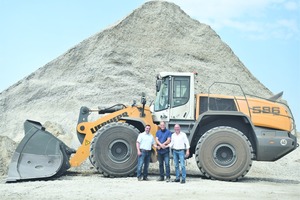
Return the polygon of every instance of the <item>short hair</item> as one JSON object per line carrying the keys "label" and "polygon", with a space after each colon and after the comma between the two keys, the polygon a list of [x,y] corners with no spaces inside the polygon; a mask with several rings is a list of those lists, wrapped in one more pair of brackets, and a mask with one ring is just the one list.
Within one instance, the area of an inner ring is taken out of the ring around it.
{"label": "short hair", "polygon": [[165,121],[160,121],[160,125],[162,123],[166,125]]}
{"label": "short hair", "polygon": [[175,126],[179,127],[180,129],[180,125],[179,124],[175,124],[174,127],[175,129]]}
{"label": "short hair", "polygon": [[146,127],[145,128],[148,126],[151,128],[152,127],[148,124],[144,126]]}

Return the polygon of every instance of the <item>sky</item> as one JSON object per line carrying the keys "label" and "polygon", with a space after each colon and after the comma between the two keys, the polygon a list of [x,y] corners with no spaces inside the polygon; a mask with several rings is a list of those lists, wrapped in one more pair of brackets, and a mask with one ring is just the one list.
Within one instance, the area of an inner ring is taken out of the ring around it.
{"label": "sky", "polygon": [[[300,0],[253,0],[249,1],[239,0],[172,0],[193,18],[212,27],[224,42],[228,44],[235,54],[257,79],[275,94],[284,91],[283,98],[288,101],[294,115],[299,131],[300,129],[300,9]],[[83,40],[99,32],[121,20],[145,2],[144,0],[105,0],[101,1],[93,0],[74,0],[70,1],[54,0],[0,0],[0,92],[12,85],[65,52]]]}

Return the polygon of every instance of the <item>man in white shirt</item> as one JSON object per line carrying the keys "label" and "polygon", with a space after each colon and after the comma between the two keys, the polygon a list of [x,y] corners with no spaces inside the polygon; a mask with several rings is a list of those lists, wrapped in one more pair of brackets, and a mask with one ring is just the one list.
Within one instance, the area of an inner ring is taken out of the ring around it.
{"label": "man in white shirt", "polygon": [[[147,175],[148,177],[148,170],[150,161],[152,145],[155,149],[157,147],[155,144],[154,138],[150,132],[151,127],[149,126],[151,125],[146,125],[145,128],[145,132],[139,134],[137,140],[136,145],[138,156],[137,176],[137,177],[140,182],[143,178],[143,180],[148,180]],[[144,165],[143,172],[142,174],[142,168]]]}
{"label": "man in white shirt", "polygon": [[179,161],[180,161],[181,170],[182,174],[182,178],[181,183],[185,184],[186,178],[185,160],[186,159],[184,158],[189,156],[189,151],[190,145],[187,137],[185,133],[180,131],[180,127],[177,123],[174,127],[175,132],[172,134],[171,139],[171,143],[166,147],[171,147],[171,148],[173,151],[173,157],[175,166],[176,178],[174,181],[175,182],[180,182],[180,178]]}

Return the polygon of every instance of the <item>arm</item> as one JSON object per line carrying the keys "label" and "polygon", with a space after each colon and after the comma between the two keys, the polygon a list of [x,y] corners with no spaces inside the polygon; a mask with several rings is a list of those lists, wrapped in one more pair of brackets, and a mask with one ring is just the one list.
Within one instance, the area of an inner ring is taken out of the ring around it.
{"label": "arm", "polygon": [[165,149],[169,147],[168,145],[171,141],[171,138],[167,138],[167,140],[160,146],[164,149]]}
{"label": "arm", "polygon": [[158,136],[157,138],[156,136],[155,141],[157,145],[157,148],[158,150],[162,148],[160,147],[161,145],[161,144],[158,139]]}
{"label": "arm", "polygon": [[139,156],[142,154],[140,150],[140,144],[137,140],[136,145],[138,157]]}
{"label": "arm", "polygon": [[[173,135],[171,135],[170,142],[165,146],[166,148],[171,147],[172,149],[173,143],[174,139],[173,141]],[[169,138],[168,137],[168,139],[169,139]]]}
{"label": "arm", "polygon": [[167,139],[163,144],[163,145],[167,145],[171,142],[171,138],[169,136]]}
{"label": "arm", "polygon": [[153,144],[152,147],[155,148],[159,148],[159,146],[155,144]]}
{"label": "arm", "polygon": [[190,148],[186,149],[186,153],[185,156],[186,158],[189,157],[190,151],[189,153],[189,149]]}
{"label": "arm", "polygon": [[140,150],[141,134],[139,134],[136,142],[137,153],[139,157],[141,154],[142,154]]}
{"label": "arm", "polygon": [[188,139],[185,133],[185,140],[184,138],[185,142],[186,154],[185,156],[186,158],[189,157],[190,152],[189,151],[190,146],[189,143]]}
{"label": "arm", "polygon": [[[172,134],[168,129],[168,137],[166,141],[164,142],[165,148],[166,148],[170,147],[167,145],[171,143],[171,140]],[[171,144],[170,146],[172,146]]]}
{"label": "arm", "polygon": [[158,148],[158,145],[157,147],[156,143],[153,136],[152,138],[152,148]]}

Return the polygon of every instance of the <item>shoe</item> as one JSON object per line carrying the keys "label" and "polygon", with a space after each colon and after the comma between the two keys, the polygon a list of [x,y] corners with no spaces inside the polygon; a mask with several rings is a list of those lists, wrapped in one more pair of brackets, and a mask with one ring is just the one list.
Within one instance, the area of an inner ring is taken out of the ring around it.
{"label": "shoe", "polygon": [[148,181],[150,180],[146,177],[144,177],[143,179],[144,181]]}
{"label": "shoe", "polygon": [[159,181],[164,181],[164,177],[160,177],[156,180]]}
{"label": "shoe", "polygon": [[168,176],[166,179],[166,182],[170,182],[170,178]]}
{"label": "shoe", "polygon": [[180,182],[180,179],[174,179],[173,182]]}
{"label": "shoe", "polygon": [[181,180],[181,184],[185,184],[185,180]]}
{"label": "shoe", "polygon": [[141,177],[137,177],[138,181],[142,181],[142,178]]}

